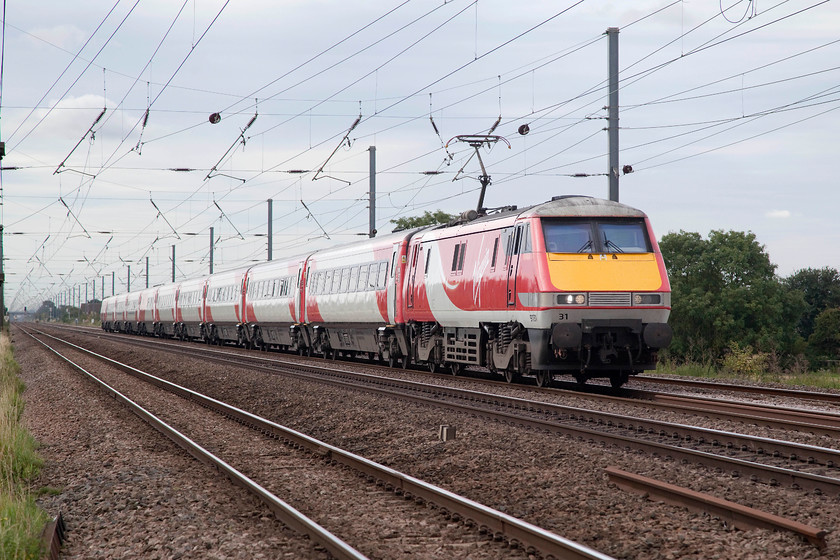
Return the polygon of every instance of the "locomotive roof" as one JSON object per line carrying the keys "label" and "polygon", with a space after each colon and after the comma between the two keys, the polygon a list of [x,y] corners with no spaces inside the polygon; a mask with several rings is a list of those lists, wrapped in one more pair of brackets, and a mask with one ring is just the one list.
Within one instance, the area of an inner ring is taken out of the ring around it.
{"label": "locomotive roof", "polygon": [[586,217],[605,216],[632,217],[645,217],[644,213],[637,209],[614,201],[591,197],[574,195],[570,196],[556,197],[550,201],[524,209],[521,213],[521,217],[534,216],[579,216]]}
{"label": "locomotive roof", "polygon": [[470,223],[494,220],[512,216],[527,217],[560,216],[579,217],[595,217],[604,216],[627,217],[645,217],[644,213],[638,209],[613,201],[581,195],[568,195],[555,197],[549,201],[528,207],[518,209],[513,208],[480,217]]}

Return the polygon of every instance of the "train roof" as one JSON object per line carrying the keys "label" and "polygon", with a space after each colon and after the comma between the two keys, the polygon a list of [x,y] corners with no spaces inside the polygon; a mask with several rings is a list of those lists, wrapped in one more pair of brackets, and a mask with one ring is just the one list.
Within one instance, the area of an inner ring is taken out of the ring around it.
{"label": "train roof", "polygon": [[572,216],[589,217],[606,216],[629,217],[645,217],[644,213],[637,209],[614,201],[586,196],[574,195],[557,197],[550,201],[522,210],[520,217],[537,216]]}
{"label": "train roof", "polygon": [[549,201],[522,208],[518,208],[514,206],[502,208],[473,220],[457,220],[450,224],[446,224],[436,227],[441,228],[467,224],[476,224],[514,217],[522,218],[555,216],[560,217],[625,217],[644,218],[645,214],[637,209],[618,202],[582,195],[566,195],[554,197]]}

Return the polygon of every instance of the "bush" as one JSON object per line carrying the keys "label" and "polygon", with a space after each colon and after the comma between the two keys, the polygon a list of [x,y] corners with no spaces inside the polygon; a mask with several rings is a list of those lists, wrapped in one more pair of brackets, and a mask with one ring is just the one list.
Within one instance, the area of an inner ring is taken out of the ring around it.
{"label": "bush", "polygon": [[749,345],[742,347],[736,342],[730,343],[730,349],[724,356],[722,365],[723,369],[735,375],[744,376],[754,379],[759,379],[763,373],[767,371],[769,356],[767,353],[759,352],[754,352],[753,348]]}

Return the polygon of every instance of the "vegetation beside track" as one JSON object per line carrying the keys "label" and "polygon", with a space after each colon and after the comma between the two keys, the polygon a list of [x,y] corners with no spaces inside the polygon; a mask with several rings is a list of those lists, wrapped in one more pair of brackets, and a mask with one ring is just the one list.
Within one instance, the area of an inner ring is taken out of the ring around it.
{"label": "vegetation beside track", "polygon": [[659,363],[655,373],[663,375],[674,375],[718,381],[750,382],[782,385],[794,388],[815,388],[840,390],[840,369],[822,369],[815,371],[806,368],[781,370],[773,363],[773,359],[761,353],[756,353],[750,348],[742,348],[727,357],[720,366],[710,360],[704,363],[692,361],[680,362],[665,359]]}
{"label": "vegetation beside track", "polygon": [[22,424],[24,403],[22,396],[24,385],[19,376],[19,367],[14,358],[12,344],[7,334],[3,332],[0,336],[0,558],[12,560],[36,559],[41,555],[41,533],[48,519],[48,515],[37,507],[29,484],[39,472],[42,462],[36,451],[37,443]]}

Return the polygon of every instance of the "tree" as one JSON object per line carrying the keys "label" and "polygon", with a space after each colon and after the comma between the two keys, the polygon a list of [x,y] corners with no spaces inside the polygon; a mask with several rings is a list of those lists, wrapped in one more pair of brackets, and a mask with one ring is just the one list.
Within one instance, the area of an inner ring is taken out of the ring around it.
{"label": "tree", "polygon": [[43,301],[41,305],[35,313],[35,317],[40,320],[47,321],[53,318],[58,317],[58,310],[55,304],[51,300]]}
{"label": "tree", "polygon": [[749,346],[758,351],[774,351],[789,355],[801,352],[803,342],[794,329],[805,306],[801,293],[785,289],[775,275],[775,267],[753,233],[715,230],[705,240],[697,233],[680,231],[663,236],[660,245],[669,273],[672,290],[672,312],[670,322],[675,333],[669,352],[677,359],[705,361],[708,357],[719,361],[735,341],[742,348]]}
{"label": "tree", "polygon": [[816,317],[827,309],[840,308],[840,273],[837,269],[827,267],[820,269],[801,269],[785,279],[784,283],[789,289],[801,291],[807,306],[797,327],[799,334],[807,340],[814,331]]}
{"label": "tree", "polygon": [[818,360],[822,359],[835,360],[840,359],[840,308],[823,310],[815,319],[814,324],[814,329],[808,340],[809,351],[813,357]]}
{"label": "tree", "polygon": [[389,221],[395,225],[395,231],[400,230],[409,229],[422,226],[448,223],[457,216],[438,210],[433,213],[426,210],[422,216],[408,217],[402,217]]}

